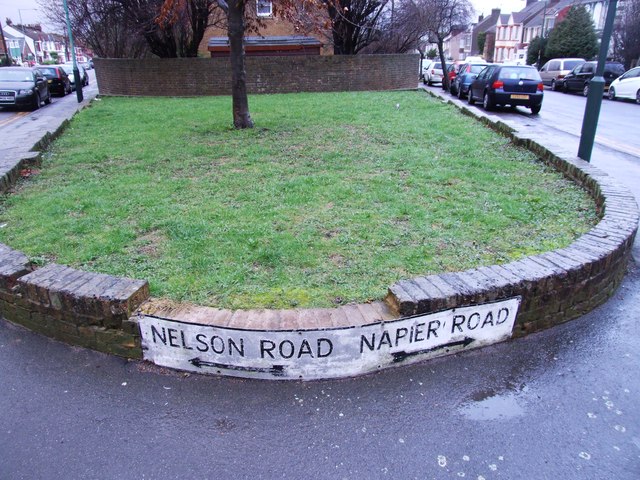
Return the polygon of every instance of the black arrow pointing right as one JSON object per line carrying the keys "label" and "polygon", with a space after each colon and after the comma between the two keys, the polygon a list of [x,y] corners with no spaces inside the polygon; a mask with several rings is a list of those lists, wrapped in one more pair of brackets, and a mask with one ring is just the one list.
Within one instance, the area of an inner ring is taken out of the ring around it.
{"label": "black arrow pointing right", "polygon": [[447,349],[458,346],[463,346],[464,349],[476,340],[470,337],[465,337],[463,340],[452,342],[427,349],[411,352],[404,352],[406,351],[396,352],[392,353],[393,357],[393,362],[396,363],[402,362],[411,357],[433,352],[444,349]]}

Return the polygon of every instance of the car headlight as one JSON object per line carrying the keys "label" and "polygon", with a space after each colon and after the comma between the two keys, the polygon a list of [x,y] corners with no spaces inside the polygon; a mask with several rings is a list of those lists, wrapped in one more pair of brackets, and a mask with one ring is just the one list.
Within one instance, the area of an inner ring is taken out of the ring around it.
{"label": "car headlight", "polygon": [[33,93],[33,89],[21,89],[23,90],[18,90],[18,95],[32,95]]}

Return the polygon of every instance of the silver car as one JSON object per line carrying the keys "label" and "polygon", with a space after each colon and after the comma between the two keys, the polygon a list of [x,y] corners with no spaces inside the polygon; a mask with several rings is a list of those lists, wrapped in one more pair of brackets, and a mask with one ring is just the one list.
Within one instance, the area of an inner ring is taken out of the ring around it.
{"label": "silver car", "polygon": [[586,60],[582,58],[558,58],[550,60],[543,65],[539,72],[541,78],[544,85],[550,86],[552,91],[556,91],[563,85],[563,79],[573,68],[586,62]]}

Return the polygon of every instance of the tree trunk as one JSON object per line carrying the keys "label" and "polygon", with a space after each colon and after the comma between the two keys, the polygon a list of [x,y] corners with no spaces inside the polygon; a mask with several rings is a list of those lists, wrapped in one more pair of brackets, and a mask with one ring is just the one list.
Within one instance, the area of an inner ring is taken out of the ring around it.
{"label": "tree trunk", "polygon": [[232,101],[233,119],[234,127],[238,129],[249,128],[253,128],[254,125],[249,112],[246,84],[245,55],[243,41],[245,27],[244,22],[245,0],[233,0],[228,3],[228,35],[230,46],[230,58],[232,74]]}
{"label": "tree trunk", "polygon": [[437,42],[439,56],[441,63],[443,72],[442,85],[442,90],[449,91],[449,78],[443,50],[443,42],[444,40],[438,37]]}

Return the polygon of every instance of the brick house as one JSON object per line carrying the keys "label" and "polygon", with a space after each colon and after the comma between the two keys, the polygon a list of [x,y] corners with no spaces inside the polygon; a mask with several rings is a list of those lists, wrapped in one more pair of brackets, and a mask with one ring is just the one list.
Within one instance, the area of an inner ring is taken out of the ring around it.
{"label": "brick house", "polygon": [[[325,36],[316,32],[306,32],[302,31],[286,19],[274,15],[274,1],[264,0],[250,0],[247,4],[246,13],[253,20],[258,20],[260,25],[257,32],[247,32],[245,39],[245,49],[247,56],[258,55],[332,55],[334,50]],[[198,50],[201,56],[210,57],[228,56],[227,29],[216,26],[207,29]]]}

